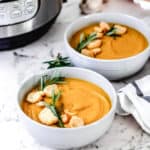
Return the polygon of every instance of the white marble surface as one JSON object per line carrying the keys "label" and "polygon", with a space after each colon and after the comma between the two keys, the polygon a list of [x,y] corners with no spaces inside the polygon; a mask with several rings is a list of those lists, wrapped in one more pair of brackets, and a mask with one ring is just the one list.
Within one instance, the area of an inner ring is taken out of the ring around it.
{"label": "white marble surface", "polygon": [[[63,9],[60,15],[55,24],[47,34],[37,41],[25,47],[21,48],[11,51],[0,52],[0,149],[3,150],[52,150],[40,145],[34,140],[24,128],[20,121],[16,107],[16,93],[19,85],[24,77],[32,73],[47,68],[41,63],[44,61],[51,58],[52,55],[56,55],[58,51],[65,55],[65,50],[63,42],[63,35],[64,31],[68,24],[80,16],[80,12],[78,6],[80,0],[69,0],[63,7]],[[96,142],[88,146],[80,149],[85,150],[85,149],[92,150],[98,149],[103,150],[150,150],[150,136],[143,132],[132,117],[122,117],[116,116],[111,128],[108,133]],[[150,25],[150,12],[141,10],[138,6],[134,5],[128,0],[109,0],[109,2],[103,7],[103,11],[110,12],[120,12],[125,13],[139,17],[145,21]],[[116,89],[118,89],[127,83],[135,79],[143,76],[150,73],[150,62],[148,62],[142,71],[137,74],[131,78],[118,82],[112,82]],[[15,52],[24,56],[15,56],[13,52]]]}

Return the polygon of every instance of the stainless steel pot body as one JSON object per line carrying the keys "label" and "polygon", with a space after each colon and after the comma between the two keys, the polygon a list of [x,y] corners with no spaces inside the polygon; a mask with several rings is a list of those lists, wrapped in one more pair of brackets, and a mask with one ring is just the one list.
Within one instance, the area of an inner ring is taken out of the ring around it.
{"label": "stainless steel pot body", "polygon": [[[8,20],[8,24],[6,19],[6,21],[5,21],[6,23],[0,25],[0,38],[6,38],[15,36],[30,32],[39,28],[43,26],[49,22],[55,17],[57,16],[61,8],[62,3],[61,0],[19,0],[14,1],[10,0],[9,3],[8,0],[7,1],[7,2],[0,2],[0,8],[4,7],[4,6],[8,8],[2,8],[5,9],[9,9],[6,17],[7,18],[5,19],[11,18],[11,20]],[[29,13],[29,14],[27,14],[23,15],[23,11],[25,11],[23,7],[26,7],[30,9]],[[0,17],[0,22],[2,22],[4,21],[4,17],[1,15],[3,14],[1,10]],[[29,1],[29,6],[21,6],[22,4],[27,2]],[[33,1],[33,7],[37,7],[33,9],[35,12],[34,13],[31,7],[32,7],[30,3],[32,3]],[[19,19],[19,10],[20,10],[22,14],[20,17],[20,22]],[[16,18],[12,18],[14,17],[10,15],[15,14],[16,12]],[[30,15],[32,13],[33,13],[31,17],[31,18],[25,17],[28,15],[30,17]],[[18,12],[18,21],[17,19],[17,10]],[[32,12],[31,13],[30,13],[31,10]],[[17,5],[18,3],[18,7]],[[19,7],[20,5],[20,9]],[[14,8],[14,12],[13,10]]]}
{"label": "stainless steel pot body", "polygon": [[0,50],[4,50],[17,48],[18,47],[23,46],[39,38],[45,33],[46,33],[57,17],[61,9],[62,5],[62,0],[0,0]]}

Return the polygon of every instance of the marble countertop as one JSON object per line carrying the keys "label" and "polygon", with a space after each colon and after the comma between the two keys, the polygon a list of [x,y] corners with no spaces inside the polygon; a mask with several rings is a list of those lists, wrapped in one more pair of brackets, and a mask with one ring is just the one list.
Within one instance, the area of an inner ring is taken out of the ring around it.
{"label": "marble countertop", "polygon": [[[0,97],[1,95],[0,102],[0,149],[3,150],[52,150],[37,143],[24,128],[20,121],[16,107],[16,94],[18,87],[21,82],[25,77],[33,72],[39,72],[37,71],[47,68],[41,63],[44,61],[51,58],[54,54],[54,57],[60,51],[65,57],[65,50],[63,42],[63,37],[64,31],[68,25],[70,23],[80,16],[80,12],[78,7],[80,0],[68,0],[68,3],[64,4],[62,11],[55,24],[42,38],[35,42],[29,45],[12,51],[8,51],[0,52]],[[83,150],[94,150],[98,149],[103,150],[150,150],[150,136],[142,131],[138,125],[135,121],[131,116],[125,117],[116,116],[111,128],[103,137],[96,142],[88,146],[80,149]],[[128,0],[109,0],[108,4],[105,4],[103,8],[103,12],[120,12],[129,14],[140,18],[150,25],[150,11],[144,11],[138,6],[133,4]],[[136,75],[130,78],[120,81],[116,82],[112,82],[116,89],[116,90],[123,86],[129,82],[148,74],[150,74],[150,60],[143,69]]]}

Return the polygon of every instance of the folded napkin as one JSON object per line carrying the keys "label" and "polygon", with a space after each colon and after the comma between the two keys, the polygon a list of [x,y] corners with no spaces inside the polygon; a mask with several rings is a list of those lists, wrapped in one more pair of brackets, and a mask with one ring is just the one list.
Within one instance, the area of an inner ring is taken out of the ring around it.
{"label": "folded napkin", "polygon": [[123,88],[118,91],[118,96],[117,113],[120,115],[127,115],[131,114],[144,131],[150,134],[150,75],[149,75],[139,80],[137,80],[129,84]]}

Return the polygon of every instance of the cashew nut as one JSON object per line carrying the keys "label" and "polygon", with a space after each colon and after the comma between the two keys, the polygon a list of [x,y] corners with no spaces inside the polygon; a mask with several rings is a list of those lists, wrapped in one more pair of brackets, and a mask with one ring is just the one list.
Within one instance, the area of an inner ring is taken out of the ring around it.
{"label": "cashew nut", "polygon": [[81,117],[76,116],[72,116],[71,120],[70,118],[69,124],[70,128],[72,128],[84,126],[84,122],[83,119],[79,118]]}
{"label": "cashew nut", "polygon": [[94,57],[94,56],[93,52],[86,49],[82,49],[81,54],[86,55],[84,56]]}
{"label": "cashew nut", "polygon": [[101,48],[96,48],[91,50],[93,53],[95,55],[99,54],[101,52]]}
{"label": "cashew nut", "polygon": [[26,101],[28,101],[30,103],[35,103],[42,100],[44,95],[44,92],[42,91],[36,91],[29,93],[27,96]]}
{"label": "cashew nut", "polygon": [[58,118],[55,116],[54,115],[50,109],[45,107],[39,114],[39,119],[41,122],[42,123],[48,125],[52,125],[58,122]]}
{"label": "cashew nut", "polygon": [[114,28],[116,28],[116,34],[121,35],[125,34],[127,32],[127,28],[120,25],[114,25]]}
{"label": "cashew nut", "polygon": [[98,39],[96,40],[95,40],[89,43],[87,46],[88,49],[92,49],[97,48],[101,46],[102,42],[102,41]]}
{"label": "cashew nut", "polygon": [[70,118],[70,116],[66,114],[62,114],[64,115],[61,115],[62,122],[64,123],[68,123]]}
{"label": "cashew nut", "polygon": [[94,29],[95,32],[99,32],[99,33],[103,32],[102,28],[95,26]]}
{"label": "cashew nut", "polygon": [[102,29],[103,32],[106,32],[110,30],[110,25],[108,23],[104,22],[100,22],[100,24],[99,24],[101,29]]}
{"label": "cashew nut", "polygon": [[57,94],[59,90],[57,85],[55,84],[51,84],[53,85],[49,85],[44,88],[44,92],[47,97],[51,97],[52,95],[53,89],[56,95]]}

